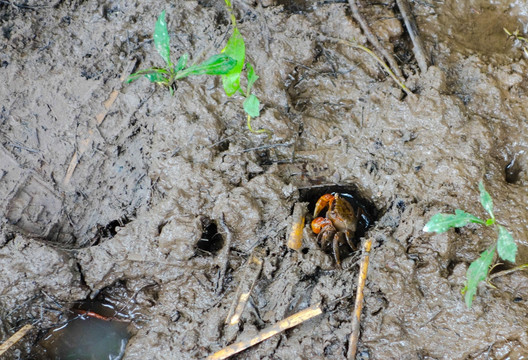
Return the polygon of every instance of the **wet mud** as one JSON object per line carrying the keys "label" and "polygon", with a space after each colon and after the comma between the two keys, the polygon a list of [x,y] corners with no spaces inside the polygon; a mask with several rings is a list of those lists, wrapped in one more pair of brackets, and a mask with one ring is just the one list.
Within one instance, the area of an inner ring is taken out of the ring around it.
{"label": "wet mud", "polygon": [[[135,69],[162,64],[152,41],[153,24],[161,11],[166,9],[173,59],[188,51],[191,64],[221,51],[231,26],[223,1],[141,2],[140,1],[78,1],[0,1],[0,272],[0,340],[4,340],[26,323],[35,328],[6,355],[6,359],[46,359],[37,345],[48,332],[67,319],[74,304],[107,292],[117,295],[129,313],[135,312],[124,359],[200,359],[317,302],[328,304],[325,313],[237,355],[236,359],[345,359],[356,287],[359,252],[345,258],[339,270],[332,256],[319,247],[307,221],[300,251],[286,248],[293,207],[298,202],[313,204],[326,190],[353,194],[372,217],[370,226],[358,237],[374,239],[367,282],[358,359],[519,359],[528,356],[526,274],[517,271],[493,280],[494,287],[481,284],[472,308],[467,309],[460,293],[468,266],[494,241],[493,231],[473,226],[439,235],[424,234],[423,227],[432,214],[462,209],[484,217],[478,198],[478,182],[483,180],[494,201],[497,219],[512,232],[519,247],[517,265],[527,263],[528,106],[528,62],[518,42],[508,39],[502,28],[528,33],[528,7],[523,1],[412,2],[412,8],[432,66],[421,73],[395,3],[361,3],[360,9],[375,33],[395,55],[414,97],[405,95],[366,53],[328,39],[352,39],[369,46],[346,3],[315,1],[235,1],[233,5],[248,57],[260,77],[254,88],[263,106],[260,117],[253,120],[253,127],[272,130],[270,139],[247,131],[240,98],[226,98],[219,77],[193,77],[179,82],[174,96],[143,79],[125,86],[121,79]],[[250,279],[256,279],[239,325],[230,328],[224,324],[240,286]],[[262,264],[254,275],[253,256]]]}

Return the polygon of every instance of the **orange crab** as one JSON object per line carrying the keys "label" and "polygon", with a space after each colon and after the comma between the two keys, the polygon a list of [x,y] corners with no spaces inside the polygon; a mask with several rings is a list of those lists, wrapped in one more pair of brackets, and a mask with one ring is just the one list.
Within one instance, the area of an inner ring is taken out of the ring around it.
{"label": "orange crab", "polygon": [[[311,228],[315,234],[318,234],[317,239],[322,249],[326,251],[331,248],[338,267],[341,267],[340,253],[339,249],[341,245],[348,244],[352,250],[356,250],[357,248],[353,241],[353,239],[357,226],[360,208],[356,213],[351,205],[341,194],[336,193],[332,194],[326,194],[320,197],[316,204],[314,212],[314,219],[311,224]],[[326,208],[329,207],[325,217],[318,217],[319,213]]]}

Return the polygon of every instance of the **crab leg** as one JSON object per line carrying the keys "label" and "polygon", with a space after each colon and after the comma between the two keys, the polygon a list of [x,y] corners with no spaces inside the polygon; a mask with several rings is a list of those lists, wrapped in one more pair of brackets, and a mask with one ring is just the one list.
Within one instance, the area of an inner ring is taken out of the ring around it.
{"label": "crab leg", "polygon": [[333,247],[332,249],[335,260],[338,268],[341,269],[341,265],[340,252],[339,246],[343,239],[344,235],[344,234],[339,232],[334,235],[333,242]]}
{"label": "crab leg", "polygon": [[357,246],[353,241],[353,235],[349,233],[351,232],[347,230],[344,234],[344,238],[345,238],[347,243],[353,251],[355,251],[357,250]]}
{"label": "crab leg", "polygon": [[315,206],[314,213],[314,217],[317,217],[321,211],[327,207],[327,206],[331,206],[331,204],[334,200],[335,199],[334,195],[330,194],[326,194],[322,196],[321,196],[317,202]]}
{"label": "crab leg", "polygon": [[319,234],[324,227],[329,226],[333,226],[332,222],[329,219],[321,217],[317,217],[311,222],[311,226],[312,230],[315,234]]}

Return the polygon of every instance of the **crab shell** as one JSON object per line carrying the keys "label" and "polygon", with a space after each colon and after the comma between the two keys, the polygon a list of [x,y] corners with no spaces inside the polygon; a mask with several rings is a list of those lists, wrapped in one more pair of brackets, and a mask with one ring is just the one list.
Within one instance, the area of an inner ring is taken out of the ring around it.
{"label": "crab shell", "polygon": [[[335,194],[325,194],[317,202],[314,213],[315,218],[311,223],[312,229],[318,235],[317,240],[322,248],[326,251],[331,249],[337,264],[340,268],[340,256],[339,247],[346,242],[352,250],[356,250],[357,248],[353,241],[354,234],[357,228],[358,217],[351,204],[345,199],[337,193]],[[318,214],[328,206],[326,217],[317,217]]]}

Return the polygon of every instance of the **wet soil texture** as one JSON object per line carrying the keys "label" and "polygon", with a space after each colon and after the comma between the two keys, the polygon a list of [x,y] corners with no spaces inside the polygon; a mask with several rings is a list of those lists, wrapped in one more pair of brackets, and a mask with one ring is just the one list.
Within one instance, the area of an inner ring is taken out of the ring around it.
{"label": "wet soil texture", "polygon": [[[395,57],[413,96],[407,96],[367,53],[330,39],[342,38],[370,46],[346,3],[330,1],[239,0],[232,2],[239,29],[246,42],[247,57],[260,77],[253,87],[262,104],[261,116],[253,120],[253,127],[272,130],[271,138],[247,131],[241,96],[226,97],[219,77],[201,76],[178,81],[174,96],[143,79],[127,85],[121,80],[136,69],[162,65],[151,36],[160,11],[166,10],[173,60],[188,52],[190,65],[222,51],[232,27],[222,0],[174,1],[0,1],[0,338],[2,342],[24,324],[33,324],[35,329],[5,355],[7,359],[30,359],[35,346],[48,330],[65,320],[73,303],[119,287],[124,308],[138,313],[128,330],[132,332],[124,359],[200,359],[317,302],[333,305],[323,314],[239,354],[236,359],[343,359],[346,355],[357,276],[357,253],[345,259],[338,270],[332,256],[319,248],[307,223],[300,252],[286,248],[293,205],[301,200],[312,206],[325,187],[359,197],[374,218],[362,237],[374,239],[367,285],[358,354],[363,359],[518,359],[528,356],[528,276],[519,271],[494,279],[494,288],[482,282],[472,308],[467,310],[461,294],[468,265],[497,238],[491,229],[473,226],[439,235],[423,233],[423,226],[436,212],[452,212],[458,208],[485,217],[478,200],[478,183],[482,180],[493,197],[497,219],[512,232],[518,246],[517,265],[527,263],[528,171],[528,63],[520,42],[508,38],[502,28],[528,33],[528,5],[522,1],[423,1],[410,3],[431,64],[426,72],[419,69],[395,2],[360,2],[359,9],[375,34]],[[236,328],[223,325],[241,284],[245,284],[254,278],[250,297]],[[252,272],[251,255],[262,261],[258,274]]]}

